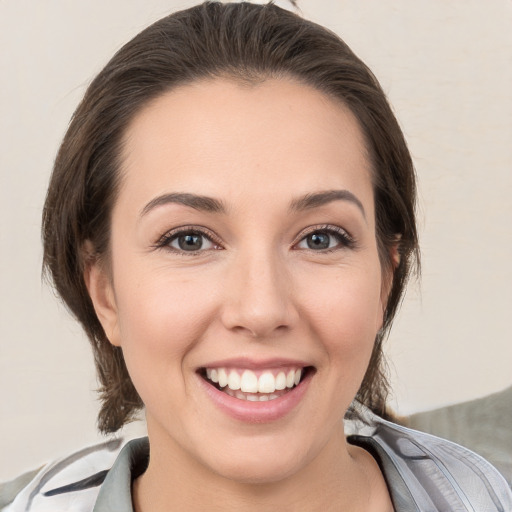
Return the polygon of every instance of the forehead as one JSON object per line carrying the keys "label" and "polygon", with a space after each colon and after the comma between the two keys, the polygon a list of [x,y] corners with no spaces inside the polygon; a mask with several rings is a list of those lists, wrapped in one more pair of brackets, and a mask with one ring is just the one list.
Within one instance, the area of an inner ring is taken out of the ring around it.
{"label": "forehead", "polygon": [[122,162],[122,188],[146,196],[175,191],[236,198],[241,192],[267,200],[273,190],[278,195],[289,191],[301,195],[315,189],[347,188],[373,202],[371,190],[371,171],[363,134],[355,117],[345,105],[306,85],[287,79],[274,79],[251,85],[243,84],[227,79],[209,79],[177,87],[154,100],[137,114],[126,130]]}

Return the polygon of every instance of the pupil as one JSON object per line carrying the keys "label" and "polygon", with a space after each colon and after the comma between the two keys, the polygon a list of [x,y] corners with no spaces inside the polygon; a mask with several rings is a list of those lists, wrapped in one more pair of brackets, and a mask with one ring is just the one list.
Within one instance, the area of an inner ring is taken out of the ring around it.
{"label": "pupil", "polygon": [[329,235],[322,233],[316,233],[309,236],[307,240],[308,247],[312,249],[325,249],[329,247]]}
{"label": "pupil", "polygon": [[184,235],[178,238],[178,244],[182,250],[189,251],[197,250],[201,249],[202,245],[202,236],[194,234],[190,234],[188,235]]}

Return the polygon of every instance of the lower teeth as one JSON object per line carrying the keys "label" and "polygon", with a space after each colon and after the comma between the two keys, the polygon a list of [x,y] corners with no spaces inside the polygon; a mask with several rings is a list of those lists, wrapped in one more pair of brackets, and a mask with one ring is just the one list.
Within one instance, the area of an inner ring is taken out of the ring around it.
{"label": "lower teeth", "polygon": [[245,393],[239,390],[235,391],[230,389],[229,387],[226,387],[221,390],[231,396],[237,398],[241,400],[254,401],[269,401],[278,398],[284,394],[290,390],[288,389],[283,390],[276,393]]}

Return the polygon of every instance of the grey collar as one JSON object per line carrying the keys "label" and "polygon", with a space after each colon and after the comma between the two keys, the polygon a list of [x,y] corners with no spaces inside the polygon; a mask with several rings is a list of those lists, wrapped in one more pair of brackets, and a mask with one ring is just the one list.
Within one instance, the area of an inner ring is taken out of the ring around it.
{"label": "grey collar", "polygon": [[132,494],[131,490],[132,482],[146,470],[149,459],[149,441],[147,437],[135,439],[127,443],[120,452],[114,464],[108,473],[101,487],[94,507],[93,512],[133,512],[132,498]]}

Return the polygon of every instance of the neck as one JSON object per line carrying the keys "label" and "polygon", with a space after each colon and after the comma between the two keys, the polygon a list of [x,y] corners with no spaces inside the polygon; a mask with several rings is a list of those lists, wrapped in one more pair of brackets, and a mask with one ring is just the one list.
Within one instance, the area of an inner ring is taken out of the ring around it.
{"label": "neck", "polygon": [[328,443],[315,458],[297,472],[272,482],[255,482],[239,481],[225,477],[204,466],[176,446],[160,447],[151,449],[149,466],[145,473],[133,483],[134,512],[166,512],[174,510],[200,511],[204,510],[261,512],[275,510],[301,512],[352,510],[350,511],[383,511],[392,510],[385,483],[376,462],[368,453],[361,449],[348,444],[340,427],[340,436]]}

